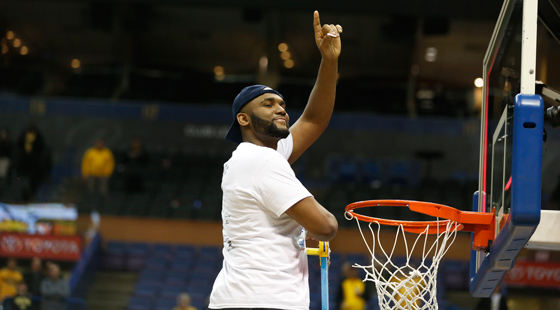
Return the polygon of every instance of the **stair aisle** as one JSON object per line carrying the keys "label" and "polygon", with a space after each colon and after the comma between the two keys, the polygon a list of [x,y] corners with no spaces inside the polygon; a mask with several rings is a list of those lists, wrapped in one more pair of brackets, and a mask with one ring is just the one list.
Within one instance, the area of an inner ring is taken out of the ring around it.
{"label": "stair aisle", "polygon": [[90,288],[87,298],[87,310],[126,310],[129,298],[134,289],[134,287],[138,277],[138,273],[132,272],[99,271],[96,276]]}

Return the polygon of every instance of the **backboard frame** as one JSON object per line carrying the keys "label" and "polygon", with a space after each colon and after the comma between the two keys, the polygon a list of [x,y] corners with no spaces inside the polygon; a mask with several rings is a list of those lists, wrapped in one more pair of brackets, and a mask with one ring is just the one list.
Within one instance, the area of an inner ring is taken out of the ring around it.
{"label": "backboard frame", "polygon": [[544,113],[543,100],[539,95],[535,95],[537,39],[538,0],[505,0],[487,50],[483,64],[483,104],[481,112],[481,129],[479,179],[479,188],[473,199],[473,211],[482,212],[490,212],[490,208],[487,185],[488,158],[489,126],[488,108],[490,75],[495,64],[500,62],[507,44],[503,41],[512,39],[512,29],[516,25],[511,21],[520,13],[522,18],[521,37],[520,93],[516,95],[514,104],[511,179],[510,187],[511,207],[504,218],[497,218],[496,223],[502,227],[487,251],[472,251],[471,256],[470,293],[476,297],[489,297],[508,270],[514,267],[516,257],[527,243],[540,221],[542,153]]}

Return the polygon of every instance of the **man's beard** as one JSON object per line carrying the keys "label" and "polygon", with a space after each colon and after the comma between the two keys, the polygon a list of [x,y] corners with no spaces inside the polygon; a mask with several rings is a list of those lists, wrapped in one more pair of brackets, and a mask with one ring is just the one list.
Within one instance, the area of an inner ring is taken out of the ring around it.
{"label": "man's beard", "polygon": [[265,135],[270,137],[277,138],[282,138],[280,139],[286,138],[290,134],[288,121],[286,119],[286,128],[278,128],[274,122],[270,122],[263,119],[257,116],[253,113],[251,113],[250,116],[254,131],[257,133]]}

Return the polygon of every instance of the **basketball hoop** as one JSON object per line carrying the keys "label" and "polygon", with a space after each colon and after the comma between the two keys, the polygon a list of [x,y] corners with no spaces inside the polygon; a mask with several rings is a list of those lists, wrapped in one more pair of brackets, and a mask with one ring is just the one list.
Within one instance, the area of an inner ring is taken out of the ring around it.
{"label": "basketball hoop", "polygon": [[[371,281],[375,283],[378,297],[379,306],[381,310],[397,309],[432,310],[438,309],[437,298],[437,271],[441,260],[455,240],[458,231],[470,231],[475,233],[476,245],[473,241],[473,249],[478,250],[486,249],[494,236],[494,228],[495,218],[493,213],[482,213],[461,211],[451,207],[434,203],[403,200],[372,200],[352,203],[345,207],[345,215],[348,220],[356,219],[360,233],[372,257],[370,266],[352,265],[367,272],[364,281]],[[436,217],[434,221],[411,221],[387,219],[362,215],[355,212],[356,209],[367,207],[407,207],[413,211]],[[392,226],[397,228],[395,241],[390,252],[386,251],[381,244],[380,231],[382,226]],[[402,237],[406,252],[406,261],[399,266],[392,261],[396,246]],[[360,225],[360,221],[367,222],[373,237],[373,243],[371,247],[367,241]],[[422,247],[422,254],[421,261],[417,264],[412,263],[412,254],[418,245]],[[409,249],[406,233],[416,234],[414,241]],[[382,252],[382,256],[375,256],[376,244]],[[373,229],[372,224],[377,224],[377,232]],[[431,243],[428,239],[435,239]]]}

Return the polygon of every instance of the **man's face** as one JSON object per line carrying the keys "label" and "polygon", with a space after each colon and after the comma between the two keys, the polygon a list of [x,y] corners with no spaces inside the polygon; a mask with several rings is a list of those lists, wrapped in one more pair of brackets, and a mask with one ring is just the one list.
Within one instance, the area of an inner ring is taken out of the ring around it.
{"label": "man's face", "polygon": [[17,267],[17,261],[14,259],[10,259],[7,261],[7,265],[8,269],[13,270],[15,270]]}
{"label": "man's face", "polygon": [[31,269],[34,271],[40,271],[42,268],[42,262],[40,258],[36,257],[34,257],[31,262]]}
{"label": "man's face", "polygon": [[102,139],[98,139],[97,141],[96,139],[95,146],[98,149],[103,149],[104,147],[104,141]]}
{"label": "man's face", "polygon": [[58,279],[60,275],[60,268],[56,265],[50,265],[48,269],[48,276],[52,279]]}
{"label": "man's face", "polygon": [[275,94],[265,94],[258,97],[251,102],[249,108],[251,108],[249,115],[253,131],[257,134],[265,135],[270,137],[279,138],[286,138],[289,134],[289,116],[285,110],[285,104],[282,98]]}
{"label": "man's face", "polygon": [[253,125],[253,129],[256,133],[276,138],[282,138],[280,139],[286,138],[289,134],[289,124],[285,124],[285,127],[280,127],[273,121],[268,121],[255,115],[253,112],[250,116],[252,125]]}

